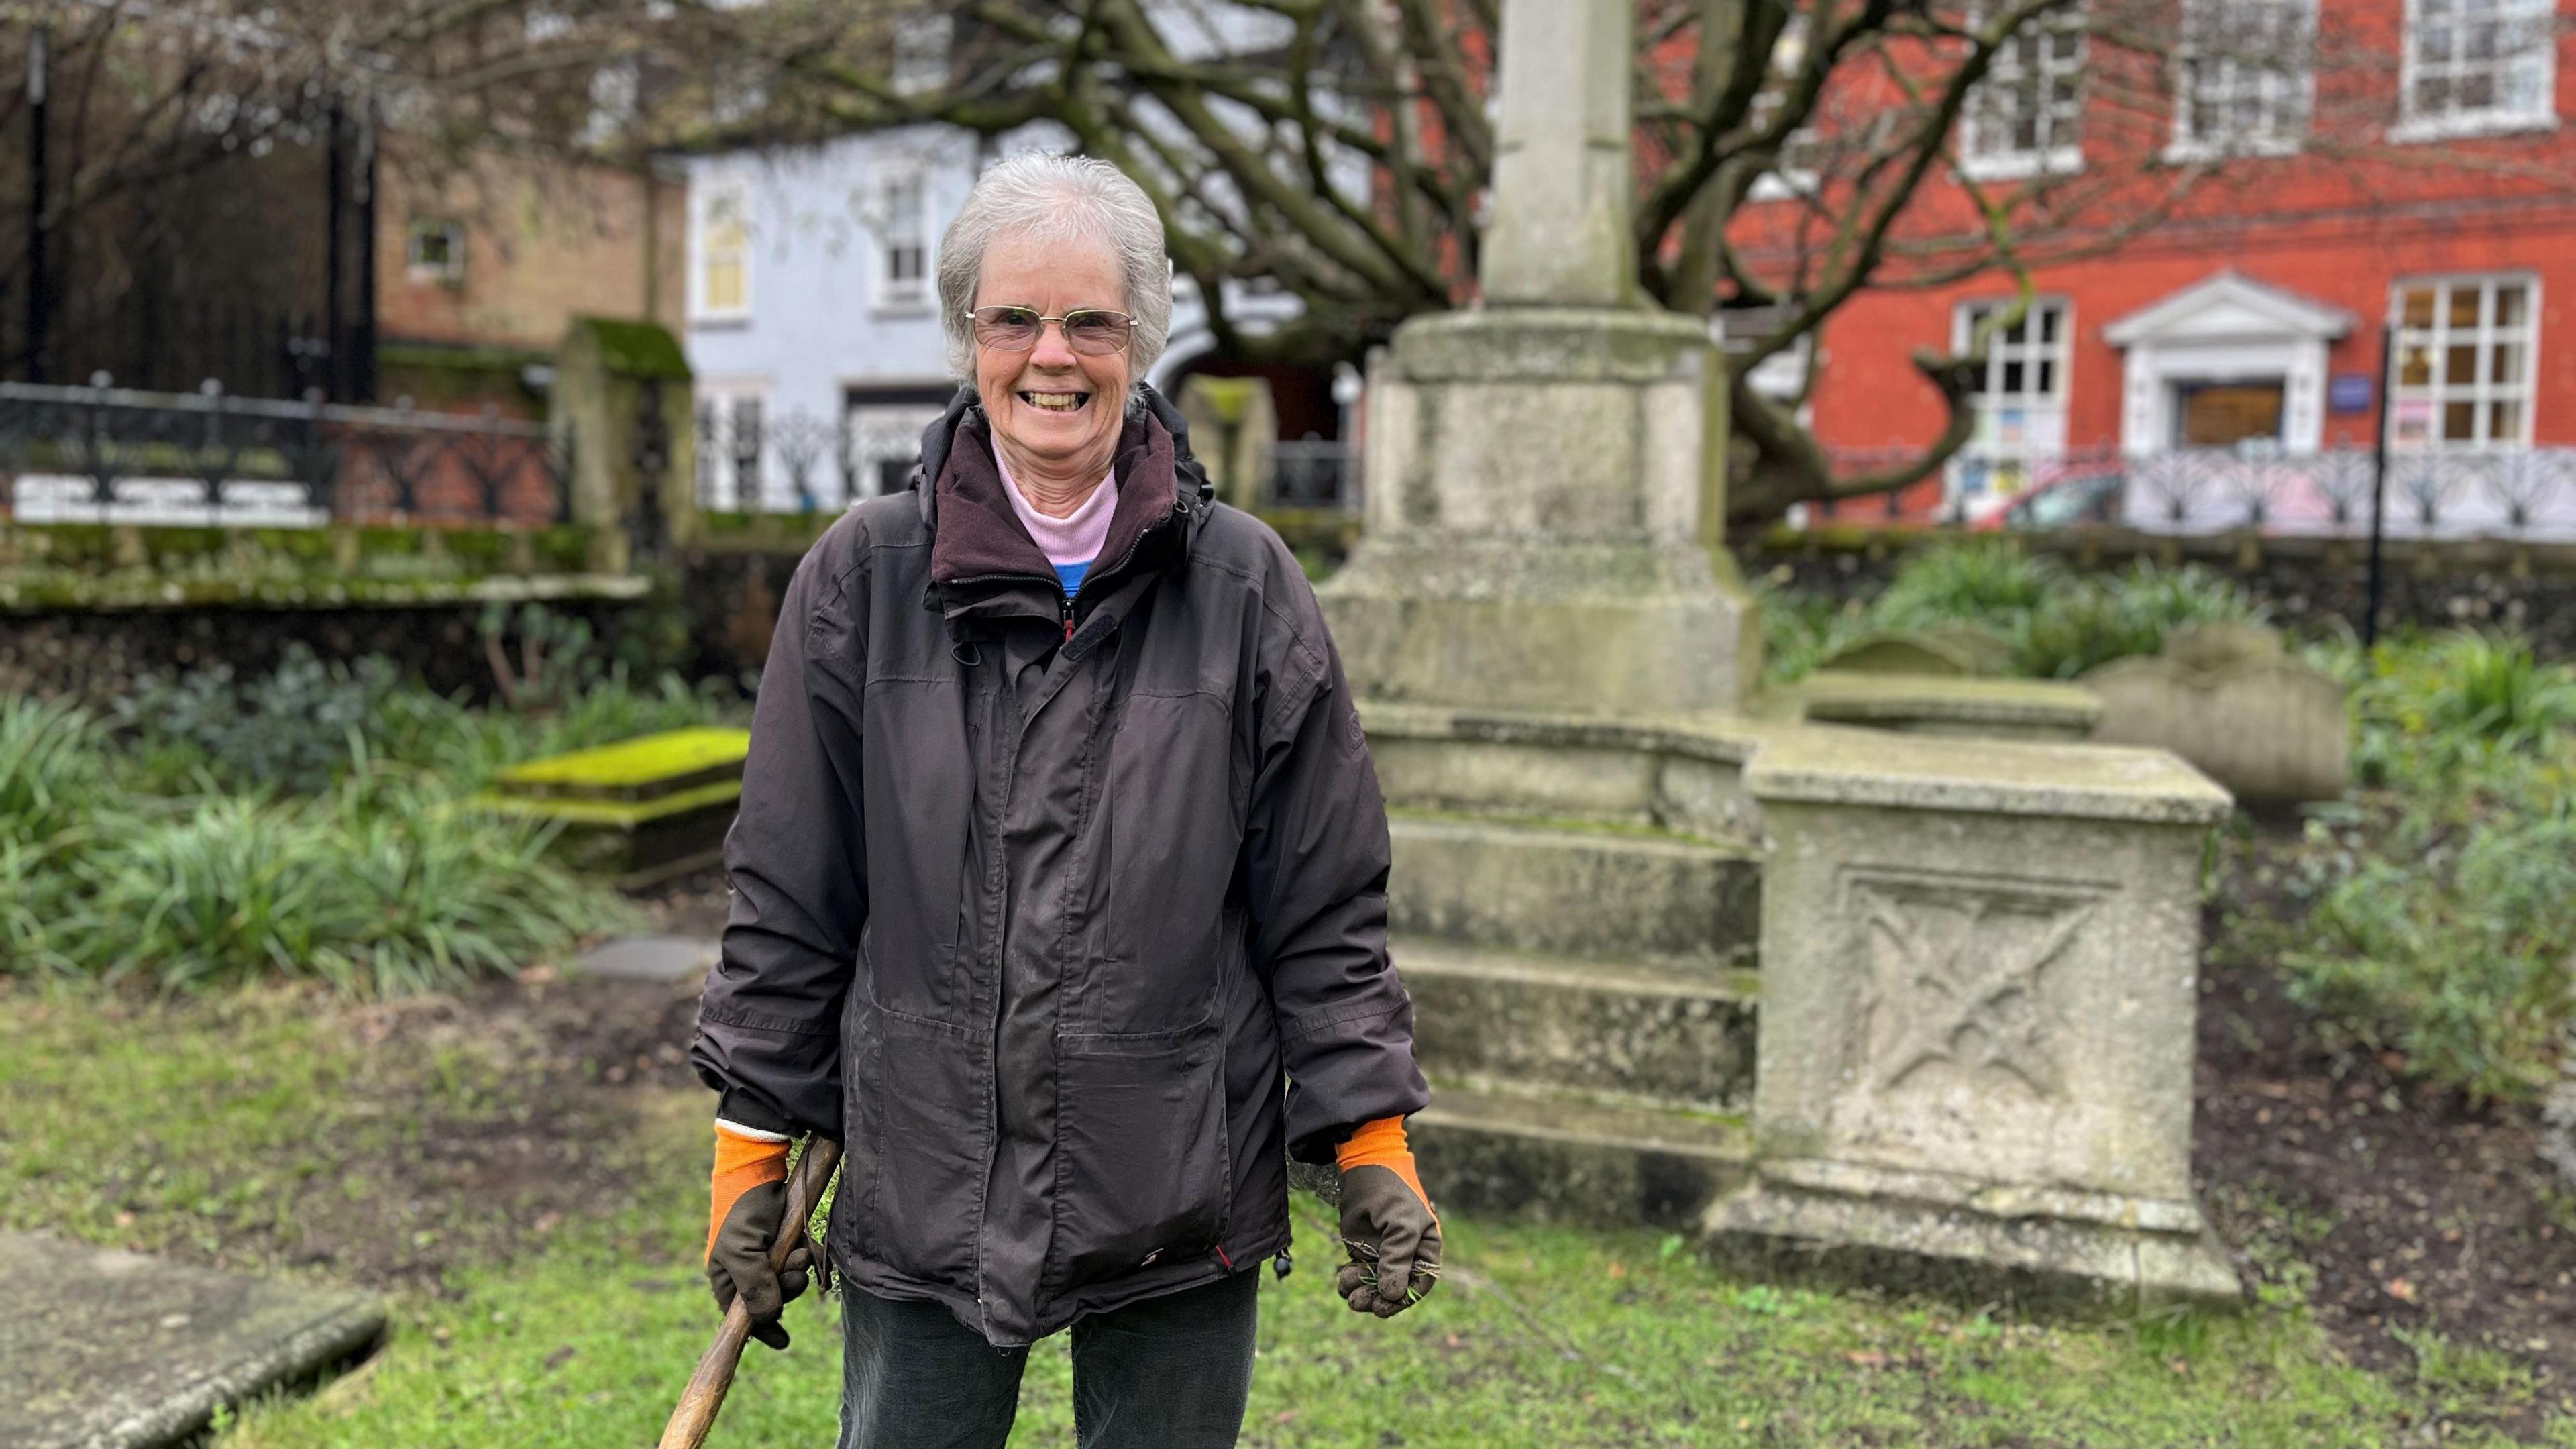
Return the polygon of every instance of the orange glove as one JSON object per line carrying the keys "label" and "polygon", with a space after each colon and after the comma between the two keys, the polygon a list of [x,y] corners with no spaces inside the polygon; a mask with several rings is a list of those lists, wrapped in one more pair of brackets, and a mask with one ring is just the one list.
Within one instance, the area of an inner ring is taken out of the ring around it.
{"label": "orange glove", "polygon": [[1336,1288],[1353,1310],[1389,1318],[1430,1292],[1440,1274],[1441,1232],[1438,1218],[1420,1184],[1401,1116],[1369,1122],[1336,1150],[1342,1176],[1341,1229],[1351,1260],[1338,1271]]}
{"label": "orange glove", "polygon": [[728,1309],[739,1292],[753,1318],[753,1335],[772,1348],[785,1348],[788,1336],[779,1321],[785,1302],[799,1295],[807,1284],[807,1273],[799,1266],[775,1272],[768,1261],[784,1211],[789,1143],[743,1137],[719,1123],[711,1185],[710,1229],[705,1262],[709,1282],[720,1311]]}

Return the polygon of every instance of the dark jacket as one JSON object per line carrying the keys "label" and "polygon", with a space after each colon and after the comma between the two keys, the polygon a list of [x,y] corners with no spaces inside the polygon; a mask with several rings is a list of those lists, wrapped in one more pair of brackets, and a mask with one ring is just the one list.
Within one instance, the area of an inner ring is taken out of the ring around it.
{"label": "dark jacket", "polygon": [[706,985],[693,1061],[732,1121],[836,1134],[848,1150],[827,1244],[846,1277],[879,1296],[937,1300],[996,1345],[1025,1344],[1091,1312],[1205,1283],[1286,1247],[1286,1156],[1320,1163],[1361,1122],[1423,1108],[1429,1095],[1411,1054],[1411,1005],[1385,953],[1388,833],[1378,783],[1312,589],[1279,538],[1253,517],[1212,502],[1178,416],[1156,397],[1126,421],[1115,462],[1119,494],[1104,552],[1070,603],[1004,495],[982,413],[962,396],[928,432],[914,491],[860,504],[826,531],[790,584],[758,700],[739,816],[725,848],[735,894],[720,963]]}

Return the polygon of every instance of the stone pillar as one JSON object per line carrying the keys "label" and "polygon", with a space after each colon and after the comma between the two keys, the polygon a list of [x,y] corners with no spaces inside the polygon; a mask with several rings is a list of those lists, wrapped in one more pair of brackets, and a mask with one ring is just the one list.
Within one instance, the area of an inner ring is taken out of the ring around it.
{"label": "stone pillar", "polygon": [[624,572],[635,547],[689,541],[695,534],[695,432],[692,378],[673,334],[656,323],[581,317],[572,321],[557,351],[550,401],[550,424],[570,438],[573,468],[570,485],[571,521],[594,529],[591,566],[601,572]]}
{"label": "stone pillar", "polygon": [[1763,876],[1754,1181],[1710,1208],[1705,1226],[1719,1244],[1766,1259],[1837,1265],[1867,1282],[2040,1287],[2130,1308],[2161,1300],[2233,1300],[2238,1282],[2195,1201],[2190,1176],[2200,866],[2206,831],[2229,812],[2228,794],[2163,751],[1991,742],[1810,729],[1767,743],[1745,775],[1773,846]]}
{"label": "stone pillar", "polygon": [[1222,378],[1198,374],[1184,381],[1175,404],[1189,423],[1193,452],[1209,471],[1222,501],[1248,511],[1265,502],[1276,456],[1277,416],[1270,384],[1260,377]]}
{"label": "stone pillar", "polygon": [[1629,226],[1634,178],[1630,153],[1633,20],[1630,6],[1589,0],[1507,0],[1503,13],[1499,91],[1502,108],[1494,167],[1495,207],[1480,255],[1480,285],[1490,305],[1625,307],[1637,303],[1634,241]]}
{"label": "stone pillar", "polygon": [[1493,218],[1482,251],[1487,307],[1412,319],[1372,361],[1366,425],[1367,532],[1351,560],[1320,592],[1355,691],[1389,701],[1615,715],[1734,707],[1760,675],[1754,610],[1708,526],[1723,519],[1724,383],[1722,363],[1699,320],[1635,306],[1628,141],[1631,22],[1626,0],[1508,0],[1503,27],[1502,133]]}

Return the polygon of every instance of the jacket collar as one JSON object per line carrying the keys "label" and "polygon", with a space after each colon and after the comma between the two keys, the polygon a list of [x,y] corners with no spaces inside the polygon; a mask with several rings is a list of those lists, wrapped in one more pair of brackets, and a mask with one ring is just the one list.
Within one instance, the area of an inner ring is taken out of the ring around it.
{"label": "jacket collar", "polygon": [[[1055,589],[1055,573],[1014,512],[992,455],[989,424],[970,387],[962,387],[941,417],[923,432],[922,464],[912,478],[932,538],[930,606],[954,615],[994,591],[1009,591],[1033,581]],[[1113,459],[1120,492],[1100,559],[1084,581],[1083,596],[1106,591],[1123,575],[1182,566],[1214,490],[1188,449],[1186,420],[1147,386],[1138,390],[1144,407],[1127,418]]]}

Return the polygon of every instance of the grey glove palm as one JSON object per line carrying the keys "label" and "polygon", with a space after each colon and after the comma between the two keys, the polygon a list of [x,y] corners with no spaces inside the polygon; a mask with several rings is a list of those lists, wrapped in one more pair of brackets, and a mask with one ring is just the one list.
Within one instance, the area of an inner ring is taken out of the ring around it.
{"label": "grey glove palm", "polygon": [[784,1305],[807,1290],[810,1249],[799,1246],[784,1270],[772,1270],[770,1256],[786,1206],[786,1182],[777,1181],[746,1188],[732,1204],[718,1230],[705,1267],[719,1312],[729,1310],[738,1293],[752,1319],[752,1336],[773,1349],[784,1350],[790,1341],[781,1321]]}
{"label": "grey glove palm", "polygon": [[1352,1260],[1340,1268],[1335,1287],[1353,1310],[1389,1318],[1423,1297],[1437,1284],[1441,1252],[1441,1229],[1431,1206],[1405,1176],[1386,1166],[1372,1164],[1346,1168],[1342,1174],[1340,1217],[1342,1234]]}

